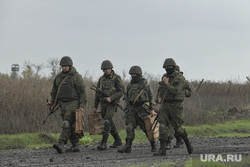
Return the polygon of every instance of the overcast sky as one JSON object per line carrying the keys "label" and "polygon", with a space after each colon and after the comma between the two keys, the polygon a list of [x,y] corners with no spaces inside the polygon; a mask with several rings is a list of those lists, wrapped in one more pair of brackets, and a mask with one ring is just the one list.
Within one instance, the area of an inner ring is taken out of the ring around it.
{"label": "overcast sky", "polygon": [[[100,68],[102,61],[108,59],[113,63],[114,69],[118,74],[122,75],[122,70],[128,72],[130,67],[134,65],[140,65],[143,71],[159,77],[166,72],[162,67],[164,60],[170,57],[174,59],[184,73],[185,77],[190,80],[200,80],[225,81],[229,80],[245,82],[246,76],[250,76],[250,0],[244,0],[0,0],[0,73],[11,73],[11,64],[18,63],[22,72],[25,60],[37,65],[43,64],[47,66],[49,58],[60,58],[66,55],[71,57],[79,73],[83,75],[87,72],[96,79],[103,73]],[[45,67],[39,74],[49,76],[51,71]]]}

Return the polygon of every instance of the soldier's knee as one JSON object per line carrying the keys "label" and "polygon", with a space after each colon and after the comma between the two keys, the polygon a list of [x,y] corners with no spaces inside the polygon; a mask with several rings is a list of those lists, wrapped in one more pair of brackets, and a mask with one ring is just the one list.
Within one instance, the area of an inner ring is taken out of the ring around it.
{"label": "soldier's knee", "polygon": [[133,125],[130,123],[129,123],[126,128],[126,132],[129,133],[131,133],[133,130]]}
{"label": "soldier's knee", "polygon": [[109,130],[111,126],[111,122],[107,119],[105,120],[104,121],[104,130],[107,131]]}
{"label": "soldier's knee", "polygon": [[71,127],[70,122],[67,120],[66,120],[62,122],[62,128],[65,129],[70,129]]}

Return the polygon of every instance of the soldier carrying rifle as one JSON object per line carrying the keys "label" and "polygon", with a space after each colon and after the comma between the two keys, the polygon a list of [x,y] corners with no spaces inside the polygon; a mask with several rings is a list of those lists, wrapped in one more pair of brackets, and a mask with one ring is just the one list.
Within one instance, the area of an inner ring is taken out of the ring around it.
{"label": "soldier carrying rifle", "polygon": [[112,69],[113,69],[113,67],[112,63],[108,60],[104,60],[101,65],[101,70],[103,70],[104,74],[104,75],[99,78],[96,89],[101,91],[96,91],[95,98],[94,107],[93,111],[96,112],[99,104],[100,102],[101,109],[101,113],[102,117],[104,120],[104,129],[102,133],[103,133],[101,144],[97,147],[100,150],[104,150],[108,149],[106,144],[109,136],[109,132],[113,136],[115,141],[114,141],[113,145],[109,146],[112,148],[116,148],[122,144],[121,140],[115,125],[112,119],[114,115],[117,110],[117,106],[116,101],[118,101],[123,95],[123,82],[120,77],[120,76],[115,73]]}
{"label": "soldier carrying rifle", "polygon": [[[138,66],[132,66],[129,71],[129,73],[132,77],[131,81],[127,87],[126,97],[129,104],[128,103],[126,107],[130,109],[125,113],[125,120],[127,137],[126,138],[126,144],[123,148],[119,149],[118,148],[118,152],[123,153],[131,153],[132,141],[134,140],[135,136],[135,128],[139,125],[143,132],[147,135],[146,127],[144,122],[144,118],[150,115],[154,115],[156,114],[153,109],[153,94],[152,89],[149,83],[146,79],[142,77],[142,71],[140,67]],[[151,141],[151,151],[156,153],[157,149],[156,151],[155,141]]]}
{"label": "soldier carrying rifle", "polygon": [[78,73],[73,65],[72,59],[66,55],[60,60],[60,64],[62,68],[62,72],[57,75],[54,81],[53,86],[51,93],[51,101],[47,103],[48,108],[53,109],[58,103],[60,106],[61,114],[63,122],[62,123],[62,131],[60,135],[59,142],[53,145],[53,147],[58,153],[62,153],[65,144],[70,140],[72,146],[66,151],[71,152],[80,152],[79,145],[79,138],[83,137],[83,133],[76,133],[75,129],[76,125],[76,110],[83,112],[85,106],[87,101],[84,82],[83,81],[82,76]]}

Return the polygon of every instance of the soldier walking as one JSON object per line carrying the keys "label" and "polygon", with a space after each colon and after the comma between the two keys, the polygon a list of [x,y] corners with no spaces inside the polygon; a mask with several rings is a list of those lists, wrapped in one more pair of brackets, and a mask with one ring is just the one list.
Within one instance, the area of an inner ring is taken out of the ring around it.
{"label": "soldier walking", "polygon": [[101,144],[97,147],[100,150],[105,150],[107,149],[107,145],[106,145],[108,137],[109,137],[109,133],[112,135],[115,141],[114,141],[113,145],[109,146],[112,148],[116,148],[122,144],[121,140],[115,125],[112,119],[114,115],[117,110],[116,101],[118,101],[123,95],[123,87],[124,85],[122,79],[121,81],[121,77],[114,72],[112,63],[108,60],[104,60],[101,65],[101,70],[103,70],[104,74],[104,75],[100,77],[98,81],[97,86],[101,91],[108,95],[108,97],[104,97],[100,92],[96,92],[95,99],[94,107],[93,111],[96,112],[99,104],[100,102],[101,109],[101,113],[102,117],[104,120],[104,129],[102,133],[103,133]]}
{"label": "soldier walking", "polygon": [[[151,115],[155,115],[156,114],[153,109],[153,94],[152,89],[149,83],[146,79],[142,77],[142,71],[140,67],[138,66],[132,66],[129,71],[129,73],[131,76],[131,81],[128,85],[126,94],[128,99],[129,105],[131,106],[131,110],[128,111],[125,115],[126,132],[127,134],[126,140],[126,144],[123,148],[119,149],[118,148],[118,152],[123,153],[131,153],[132,141],[134,140],[135,136],[135,128],[139,125],[143,132],[147,135],[146,127],[144,122],[144,118],[151,114]],[[156,152],[157,150],[155,145],[155,141],[151,141],[151,150],[152,152]]]}
{"label": "soldier walking", "polygon": [[72,146],[66,151],[71,152],[79,152],[79,138],[84,136],[75,132],[75,109],[79,109],[83,111],[87,101],[84,82],[81,75],[77,71],[73,65],[73,62],[71,58],[67,56],[63,56],[60,61],[60,64],[62,68],[62,72],[57,75],[54,81],[51,93],[51,101],[47,103],[48,108],[54,107],[59,104],[60,106],[61,114],[63,122],[62,123],[62,131],[60,135],[59,142],[53,145],[53,147],[58,153],[62,153],[65,144],[70,140]]}
{"label": "soldier walking", "polygon": [[163,67],[167,73],[163,75],[161,84],[158,90],[158,104],[162,104],[159,113],[158,120],[160,124],[159,130],[160,134],[159,138],[160,142],[160,148],[157,153],[153,154],[156,156],[161,156],[166,155],[166,150],[171,148],[171,141],[173,137],[175,131],[179,135],[181,139],[183,139],[186,145],[188,153],[190,154],[193,152],[193,148],[187,134],[186,130],[182,126],[184,122],[183,119],[183,102],[185,95],[185,79],[181,73],[175,71],[176,63],[172,58],[169,58],[164,61]]}

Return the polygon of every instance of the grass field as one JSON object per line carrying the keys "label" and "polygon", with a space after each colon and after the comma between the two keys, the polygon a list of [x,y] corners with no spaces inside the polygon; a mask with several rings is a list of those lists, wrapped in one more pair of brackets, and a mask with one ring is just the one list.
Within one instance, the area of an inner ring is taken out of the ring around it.
{"label": "grass field", "polygon": [[[222,124],[209,125],[191,126],[187,126],[185,127],[190,137],[232,137],[236,136],[239,137],[243,137],[250,136],[250,120],[239,120],[237,121],[233,121]],[[0,149],[3,150],[15,148],[19,148],[40,147],[45,147],[50,146],[54,143],[56,143],[59,137],[59,134],[31,133],[33,134],[26,134],[4,135],[0,135]],[[86,131],[85,137],[80,140],[80,144],[86,145],[87,144],[91,144],[98,141],[101,141],[102,137],[101,135],[90,135]],[[136,136],[133,142],[137,143],[142,142],[149,142],[145,135],[141,130],[137,129],[136,132]],[[126,134],[126,130],[120,130],[119,133],[124,143],[125,142]],[[112,143],[114,138],[109,136],[108,143]]]}

